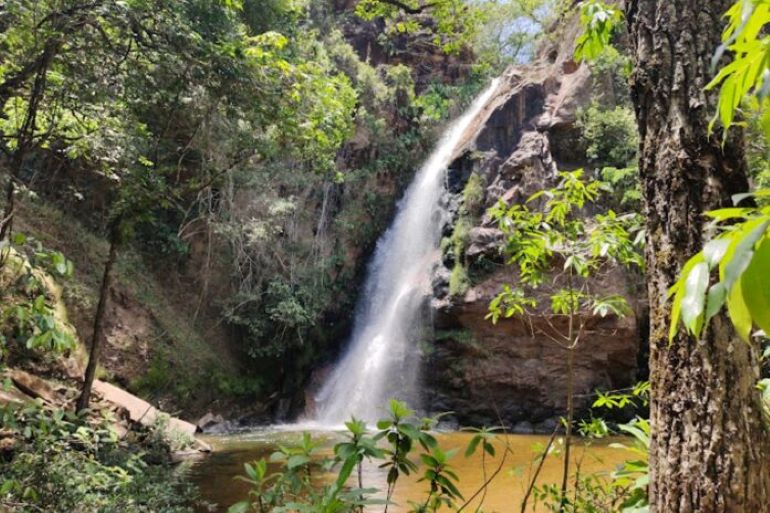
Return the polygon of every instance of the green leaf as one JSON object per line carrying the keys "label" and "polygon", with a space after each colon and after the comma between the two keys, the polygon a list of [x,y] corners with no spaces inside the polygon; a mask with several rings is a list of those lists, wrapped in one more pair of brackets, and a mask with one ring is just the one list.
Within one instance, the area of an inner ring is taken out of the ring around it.
{"label": "green leaf", "polygon": [[689,276],[693,268],[704,261],[703,252],[697,254],[688,260],[683,267],[678,281],[669,289],[668,294],[669,298],[673,296],[672,313],[669,331],[669,341],[673,340],[679,329],[679,322],[681,318],[682,302],[685,296],[686,288],[686,280]]}
{"label": "green leaf", "polygon": [[743,208],[722,208],[724,209],[713,210],[705,213],[706,216],[719,222],[732,219],[740,218],[744,218],[751,213],[751,209]]}
{"label": "green leaf", "polygon": [[247,501],[242,501],[233,505],[228,508],[228,513],[247,513],[250,508],[250,503]]}
{"label": "green leaf", "polygon": [[758,219],[748,222],[738,231],[731,234],[732,242],[724,258],[720,264],[720,278],[729,291],[733,285],[741,276],[751,262],[754,251],[754,246],[763,235],[770,224],[770,220]]}
{"label": "green leaf", "polygon": [[704,257],[710,269],[713,269],[718,266],[722,259],[725,255],[730,245],[731,241],[729,238],[721,238],[719,239],[715,239],[706,244],[703,250]]}
{"label": "green leaf", "polygon": [[706,323],[716,315],[720,311],[726,300],[727,296],[727,290],[723,283],[718,283],[709,288],[707,297],[705,321]]}
{"label": "green leaf", "polygon": [[439,462],[432,456],[425,454],[424,454],[420,456],[420,458],[423,463],[424,464],[429,467],[435,467],[439,466]]}
{"label": "green leaf", "polygon": [[766,237],[757,248],[750,264],[742,276],[741,285],[745,304],[754,323],[762,329],[766,334],[770,334],[770,238]]}
{"label": "green leaf", "polygon": [[358,462],[356,458],[350,458],[346,460],[339,473],[337,479],[336,484],[340,489],[344,486]]}
{"label": "green leaf", "polygon": [[475,453],[477,447],[481,440],[481,436],[474,436],[471,440],[465,452],[465,457],[469,457]]}
{"label": "green leaf", "polygon": [[699,336],[703,325],[703,318],[705,302],[705,297],[709,281],[709,267],[705,262],[701,262],[693,267],[686,280],[685,287],[685,294],[681,302],[682,320],[689,331],[696,336]]}
{"label": "green leaf", "polygon": [[727,301],[729,315],[739,336],[745,341],[749,341],[752,325],[751,315],[744,299],[742,288],[742,282],[738,281],[732,288],[729,293]]}
{"label": "green leaf", "polygon": [[309,456],[303,455],[295,455],[288,458],[287,465],[288,469],[292,470],[296,468],[308,464],[311,460]]}

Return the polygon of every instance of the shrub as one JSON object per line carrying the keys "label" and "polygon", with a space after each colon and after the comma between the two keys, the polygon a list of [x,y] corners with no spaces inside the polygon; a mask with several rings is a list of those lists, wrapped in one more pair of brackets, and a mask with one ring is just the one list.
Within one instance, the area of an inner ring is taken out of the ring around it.
{"label": "shrub", "polygon": [[614,204],[625,209],[638,211],[641,208],[642,198],[641,186],[639,180],[639,170],[637,166],[622,168],[606,167],[601,170],[601,178],[612,188]]}
{"label": "shrub", "polygon": [[104,513],[148,513],[160,511],[167,513],[192,513],[193,490],[182,475],[176,472],[168,464],[150,465],[139,446],[120,443],[107,417],[89,423],[71,413],[46,410],[40,403],[22,408],[7,407],[0,409],[0,416],[6,435],[11,435],[16,443],[9,460],[0,460],[0,510],[10,513],[33,511],[44,511],[54,513],[83,513],[97,511]]}
{"label": "shrub", "polygon": [[472,227],[471,222],[467,214],[467,213],[462,212],[455,225],[451,238],[451,243],[452,253],[456,262],[461,262],[466,248],[470,240],[470,231]]}
{"label": "shrub", "polygon": [[449,292],[450,296],[455,297],[463,296],[471,287],[471,283],[466,270],[462,264],[456,262],[451,274],[449,284]]}
{"label": "shrub", "polygon": [[463,196],[464,206],[471,215],[476,216],[481,216],[484,204],[485,194],[484,185],[485,187],[484,179],[476,173],[472,173],[469,178],[463,192]]}
{"label": "shrub", "polygon": [[578,121],[586,147],[586,156],[590,164],[596,168],[607,167],[614,167],[621,168],[633,166],[636,162],[639,141],[636,123],[633,112],[627,107],[620,106],[610,109],[601,108],[596,102],[579,112]]}

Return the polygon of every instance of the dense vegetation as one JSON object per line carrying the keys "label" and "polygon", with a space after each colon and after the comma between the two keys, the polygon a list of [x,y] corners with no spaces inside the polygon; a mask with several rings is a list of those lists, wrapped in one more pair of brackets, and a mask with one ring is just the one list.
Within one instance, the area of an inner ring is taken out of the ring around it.
{"label": "dense vegetation", "polygon": [[[556,512],[766,512],[770,506],[769,380],[761,378],[770,324],[770,199],[768,90],[770,1],[762,0],[717,1],[706,14],[697,0],[611,2],[362,0],[358,2],[282,0],[8,0],[0,3],[0,176],[5,184],[0,223],[0,367],[27,368],[69,387],[79,378],[77,394],[60,404],[18,401],[5,378],[0,413],[0,508],[13,511],[190,511],[196,496],[170,462],[170,453],[190,446],[160,426],[123,428],[91,396],[97,377],[112,378],[136,392],[195,414],[217,398],[262,420],[288,417],[313,369],[334,356],[348,328],[366,258],[391,218],[393,206],[444,121],[457,113],[494,73],[535,56],[540,34],[554,21],[581,20],[574,59],[609,80],[613,99],[594,96],[575,121],[588,169],[560,172],[555,185],[516,205],[502,201],[485,213],[482,177],[472,173],[464,184],[458,218],[442,249],[452,257],[449,296],[460,298],[473,286],[465,256],[473,223],[484,218],[500,227],[505,261],[517,277],[490,303],[490,321],[542,312],[569,327],[544,333],[566,351],[568,391],[560,483],[536,486],[537,464],[520,511],[532,503]],[[309,434],[295,447],[281,447],[274,457],[283,470],[274,474],[265,459],[245,466],[252,493],[230,511],[359,511],[381,503],[360,478],[365,459],[386,468],[385,512],[401,477],[420,471],[429,491],[409,511],[464,510],[490,483],[466,500],[460,493],[448,451],[430,433],[439,419],[418,419],[406,405],[395,400],[374,433],[354,418],[331,458],[319,460]],[[596,417],[574,418],[573,357],[590,331],[581,313],[620,317],[629,311],[624,297],[593,289],[590,280],[620,265],[644,271],[650,311],[650,380],[627,393],[599,392],[595,407],[617,409],[633,404],[651,416],[617,424]],[[640,458],[627,462],[609,478],[569,473],[573,433],[597,437],[619,432],[633,435]],[[142,327],[152,346],[122,351],[112,335],[126,323]],[[495,428],[477,430],[465,452],[495,454]],[[319,466],[337,473],[333,482],[319,484],[312,475]],[[535,462],[552,457],[558,428]],[[133,352],[143,354],[135,369],[121,361]]]}
{"label": "dense vegetation", "polygon": [[[411,42],[388,51],[397,57],[367,62],[342,33],[359,23],[352,13],[328,4],[293,2],[136,2],[126,3],[10,2],[3,12],[3,128],[8,176],[2,234],[10,243],[14,212],[19,233],[30,231],[75,261],[74,283],[64,291],[70,307],[83,313],[84,326],[99,302],[102,263],[114,245],[116,266],[109,266],[117,284],[135,283],[129,293],[155,313],[155,335],[163,343],[152,348],[152,374],[127,376],[137,390],[174,397],[212,389],[230,395],[261,397],[298,388],[312,362],[328,353],[345,328],[355,296],[350,291],[378,234],[387,223],[393,202],[431,139],[431,128],[469,98],[484,76],[466,58],[448,57],[440,46],[418,50],[456,60],[461,76],[451,80],[437,72],[419,74],[397,61],[411,58]],[[216,332],[222,324],[229,328],[233,358],[247,357],[251,362],[239,366],[215,357],[196,331]],[[174,375],[179,350],[200,362],[195,367],[213,370],[214,382],[198,381],[186,373]],[[67,216],[62,225],[77,239],[63,243],[45,225],[60,215]],[[146,268],[158,263],[175,274],[148,280]],[[182,305],[192,331],[173,318]],[[322,320],[340,326],[333,330],[317,327]],[[172,288],[173,298],[157,289]]]}

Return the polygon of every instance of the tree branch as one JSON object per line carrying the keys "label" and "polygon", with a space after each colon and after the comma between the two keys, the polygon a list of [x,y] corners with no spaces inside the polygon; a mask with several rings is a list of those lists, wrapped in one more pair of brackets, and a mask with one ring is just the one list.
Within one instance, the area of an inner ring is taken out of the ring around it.
{"label": "tree branch", "polygon": [[394,6],[408,14],[413,15],[420,14],[436,6],[438,2],[432,2],[416,7],[411,7],[399,0],[378,0],[376,1]]}

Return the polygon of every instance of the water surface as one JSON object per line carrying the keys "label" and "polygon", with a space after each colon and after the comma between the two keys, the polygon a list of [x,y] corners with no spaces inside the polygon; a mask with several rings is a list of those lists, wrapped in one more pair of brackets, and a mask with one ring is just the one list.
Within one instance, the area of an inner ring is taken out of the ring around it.
{"label": "water surface", "polygon": [[[459,448],[458,452],[450,462],[461,479],[460,490],[468,500],[498,467],[506,444],[511,450],[504,463],[501,471],[488,487],[483,509],[488,512],[519,512],[526,486],[535,468],[535,447],[547,444],[549,437],[534,435],[501,435],[496,442],[497,458],[486,457],[483,465],[480,451],[466,459],[463,454],[472,434],[464,432],[448,432],[436,434],[442,449]],[[198,485],[203,499],[220,505],[212,511],[225,513],[229,505],[244,499],[248,491],[248,485],[233,478],[243,473],[243,464],[263,457],[268,458],[278,444],[292,444],[302,436],[297,431],[265,430],[244,434],[205,438],[214,446],[215,452],[192,468],[193,481]],[[580,472],[610,472],[629,455],[625,450],[610,447],[608,440],[588,442],[578,440],[574,466],[580,465]],[[409,500],[419,501],[425,497],[428,484],[418,481],[418,475],[400,479],[395,490],[394,499],[397,504],[390,507],[388,512],[399,513],[407,512]],[[558,454],[546,458],[538,483],[560,483],[563,461]],[[364,486],[381,489],[385,489],[385,473],[374,464],[367,464],[364,469]],[[331,432],[314,432],[313,437],[323,441],[318,457],[332,456],[332,446],[341,439],[339,434]],[[371,506],[365,510],[374,513],[381,511],[383,507]],[[473,512],[478,504],[478,498],[465,510]]]}

